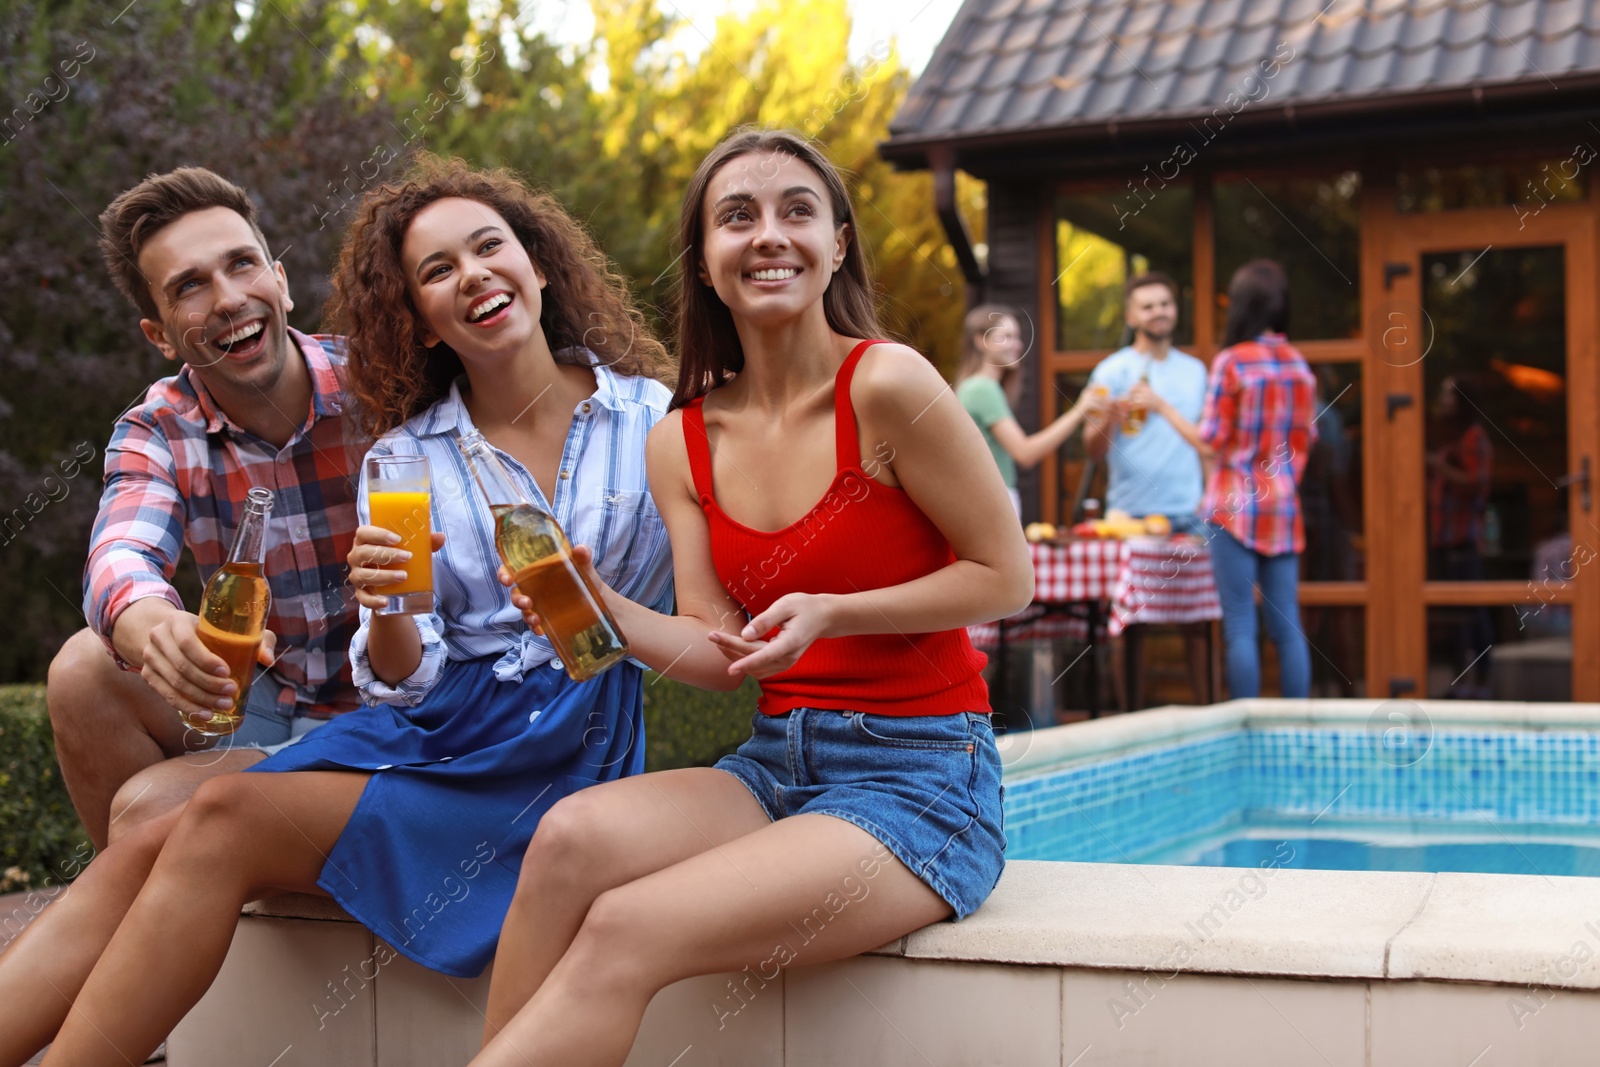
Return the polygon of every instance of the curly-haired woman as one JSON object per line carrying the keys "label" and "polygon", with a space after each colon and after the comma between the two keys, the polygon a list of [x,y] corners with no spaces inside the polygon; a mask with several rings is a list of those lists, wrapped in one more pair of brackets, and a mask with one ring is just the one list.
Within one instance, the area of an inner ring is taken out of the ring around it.
{"label": "curly-haired woman", "polygon": [[131,906],[108,891],[97,912],[128,910],[97,963],[79,939],[72,948],[92,968],[46,1060],[77,1065],[140,1062],[205,991],[226,955],[241,904],[267,891],[327,893],[399,952],[448,975],[476,975],[492,956],[528,840],[543,813],[565,795],[642,771],[641,668],[628,662],[584,683],[571,682],[546,639],[528,629],[497,579],[492,517],[457,448],[458,436],[476,428],[492,443],[527,496],[547,503],[575,540],[589,545],[602,580],[637,601],[666,611],[671,601],[671,562],[664,526],[648,495],[643,462],[646,434],[667,411],[669,363],[595,245],[551,198],[533,193],[510,174],[428,159],[409,177],[369,193],[342,249],[329,316],[348,341],[350,384],[377,454],[425,454],[433,470],[436,613],[378,616],[383,585],[398,581],[390,532],[363,524],[349,556],[351,582],[364,609],[351,650],[354,677],[370,706],[341,717],[249,769],[203,785],[178,820]]}

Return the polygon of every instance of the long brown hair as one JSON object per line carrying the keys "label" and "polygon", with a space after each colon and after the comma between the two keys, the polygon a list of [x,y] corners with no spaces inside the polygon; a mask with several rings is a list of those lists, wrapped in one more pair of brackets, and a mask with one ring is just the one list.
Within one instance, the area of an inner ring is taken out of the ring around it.
{"label": "long brown hair", "polygon": [[[1019,310],[1009,305],[986,303],[974,307],[966,314],[963,324],[961,356],[955,380],[956,384],[978,373],[988,361],[988,355],[981,346],[981,338],[995,326],[1000,318],[1010,318],[1020,334],[1023,318]],[[1015,361],[1003,368],[1000,381],[1009,405],[1014,409],[1019,402],[1022,383],[1022,363],[1027,354],[1025,349]]]}
{"label": "long brown hair", "polygon": [[549,195],[536,192],[508,169],[475,170],[462,160],[423,156],[405,177],[368,192],[343,243],[326,314],[329,330],[348,338],[349,392],[359,401],[361,426],[375,437],[399,425],[441,399],[464,368],[458,355],[442,341],[429,348],[420,341],[425,325],[410,296],[399,252],[409,225],[425,207],[443,198],[462,198],[483,203],[504,218],[547,283],[542,293],[540,323],[551,351],[560,362],[584,363],[583,348],[591,349],[615,374],[673,380],[670,357],[648,328],[619,275],[614,272],[592,238]]}
{"label": "long brown hair", "polygon": [[1288,333],[1290,313],[1290,285],[1285,271],[1277,262],[1267,259],[1254,259],[1240,266],[1230,279],[1228,295],[1229,308],[1222,343],[1223,348],[1253,340],[1264,332]]}
{"label": "long brown hair", "polygon": [[735,132],[718,144],[699,165],[686,190],[680,219],[679,240],[681,263],[676,308],[677,351],[681,369],[671,405],[678,408],[727,381],[744,366],[744,354],[729,310],[711,287],[700,281],[700,243],[704,228],[704,197],[711,180],[729,162],[746,154],[772,152],[793,156],[813,169],[823,183],[836,227],[848,226],[850,237],[840,269],[833,274],[822,300],[829,328],[847,337],[880,338],[885,336],[878,323],[867,262],[849,193],[841,174],[814,142],[794,130],[747,129]]}

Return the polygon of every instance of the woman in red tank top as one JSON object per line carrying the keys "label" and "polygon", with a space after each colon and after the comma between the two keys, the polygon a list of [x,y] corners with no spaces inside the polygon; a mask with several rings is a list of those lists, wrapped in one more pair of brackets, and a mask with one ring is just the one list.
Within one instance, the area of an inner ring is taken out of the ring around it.
{"label": "woman in red tank top", "polygon": [[981,667],[964,627],[1013,614],[1029,601],[1034,583],[1028,553],[997,467],[974,424],[931,364],[908,347],[878,340],[873,293],[844,181],[810,141],[788,132],[750,131],[728,137],[701,165],[685,195],[679,316],[680,380],[671,411],[652,432],[646,449],[651,491],[672,539],[678,615],[667,617],[604,591],[636,657],[674,679],[725,690],[754,675],[762,685],[752,739],[715,767],[667,771],[595,786],[562,799],[544,816],[529,848],[496,959],[481,1064],[622,1064],[653,994],[683,977],[744,969],[739,993],[712,1007],[723,1025],[787,967],[837,960],[882,945],[932,922],[969,915],[991,891],[1003,864],[1000,772]]}

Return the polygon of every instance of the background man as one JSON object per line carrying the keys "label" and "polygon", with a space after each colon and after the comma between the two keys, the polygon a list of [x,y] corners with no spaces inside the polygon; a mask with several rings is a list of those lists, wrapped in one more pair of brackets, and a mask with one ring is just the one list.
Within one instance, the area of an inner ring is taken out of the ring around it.
{"label": "background man", "polygon": [[[1103,359],[1092,371],[1088,388],[1104,387],[1115,401],[1108,412],[1092,416],[1084,435],[1087,452],[1095,461],[1108,460],[1107,509],[1118,508],[1138,517],[1160,514],[1167,517],[1175,534],[1204,532],[1196,512],[1205,489],[1200,457],[1177,427],[1197,423],[1203,410],[1207,378],[1206,364],[1171,345],[1178,318],[1177,284],[1165,274],[1153,272],[1131,277],[1124,286],[1126,321],[1133,333],[1133,342]],[[1184,626],[1190,673],[1198,702],[1207,702],[1206,679],[1209,675],[1202,623]],[[1121,690],[1125,679],[1123,642],[1113,642],[1117,684]],[[1135,434],[1122,431],[1130,410],[1144,410],[1147,419]],[[1124,708],[1138,700],[1138,694],[1122,693]]]}
{"label": "background man", "polygon": [[[271,254],[246,192],[205,168],[184,168],[149,178],[117,197],[101,216],[102,251],[121,292],[139,309],[144,336],[181,369],[153,384],[143,400],[119,417],[106,451],[104,488],[84,576],[85,611],[90,627],[70,639],[50,665],[47,698],[65,783],[95,846],[184,800],[208,777],[248,766],[307,727],[358,704],[345,652],[357,622],[356,604],[344,587],[345,560],[356,528],[355,474],[365,446],[342,412],[342,355],[337,339],[304,335],[287,326],[292,303],[284,270]],[[273,489],[276,502],[268,524],[266,570],[273,594],[262,666],[250,689],[246,718],[237,733],[214,744],[182,723],[177,712],[209,710],[232,693],[224,663],[196,639],[196,621],[170,582],[186,544],[205,580],[224,562],[250,487]]]}

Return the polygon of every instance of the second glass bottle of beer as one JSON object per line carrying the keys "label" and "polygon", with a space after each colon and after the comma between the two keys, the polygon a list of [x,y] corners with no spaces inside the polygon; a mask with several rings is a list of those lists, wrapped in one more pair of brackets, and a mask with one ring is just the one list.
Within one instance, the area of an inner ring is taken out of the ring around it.
{"label": "second glass bottle of beer", "polygon": [[494,515],[496,549],[520,592],[529,597],[543,624],[543,629],[570,677],[576,682],[590,679],[626,657],[628,648],[626,640],[595,589],[591,587],[572,560],[572,548],[555,517],[531,502],[506,472],[492,445],[477,431],[464,434],[459,444]]}
{"label": "second glass bottle of beer", "polygon": [[264,571],[266,522],[275,502],[271,491],[260,486],[249,490],[245,513],[235,535],[226,563],[208,580],[202,597],[197,635],[202,644],[227,663],[230,678],[237,687],[229,709],[212,709],[208,719],[181,714],[184,723],[205,736],[233,734],[243,722],[248,694],[255,672],[270,602],[270,590]]}

